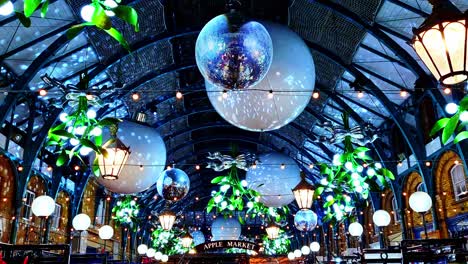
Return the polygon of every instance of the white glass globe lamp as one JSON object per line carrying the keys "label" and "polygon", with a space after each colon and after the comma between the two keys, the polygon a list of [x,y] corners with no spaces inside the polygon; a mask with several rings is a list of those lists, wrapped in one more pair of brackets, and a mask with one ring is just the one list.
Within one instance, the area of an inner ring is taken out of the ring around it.
{"label": "white glass globe lamp", "polygon": [[373,222],[379,227],[384,227],[389,225],[391,220],[390,214],[387,211],[383,210],[377,210],[373,215]]}
{"label": "white glass globe lamp", "polygon": [[412,210],[419,213],[424,213],[430,210],[432,206],[432,200],[430,196],[425,192],[417,191],[419,192],[415,192],[410,196],[409,200],[409,204]]}
{"label": "white glass globe lamp", "polygon": [[35,216],[42,217],[47,217],[51,215],[52,215],[55,210],[55,202],[53,198],[49,196],[45,195],[43,195],[34,199],[31,206],[32,211]]}
{"label": "white glass globe lamp", "polygon": [[145,244],[141,244],[137,247],[137,251],[139,255],[143,255],[147,253],[148,249],[147,245]]}
{"label": "white glass globe lamp", "polygon": [[103,240],[108,240],[112,238],[114,234],[114,229],[109,225],[104,225],[99,228],[99,237]]}
{"label": "white glass globe lamp", "polygon": [[319,252],[320,250],[320,244],[317,242],[315,241],[310,244],[310,248],[312,252]]}
{"label": "white glass globe lamp", "polygon": [[360,237],[362,235],[363,231],[363,226],[358,222],[354,222],[349,225],[348,230],[351,236],[358,237]]}
{"label": "white glass globe lamp", "polygon": [[72,221],[73,228],[78,231],[83,231],[87,230],[90,226],[91,224],[91,220],[89,216],[85,214],[82,213],[75,216]]}

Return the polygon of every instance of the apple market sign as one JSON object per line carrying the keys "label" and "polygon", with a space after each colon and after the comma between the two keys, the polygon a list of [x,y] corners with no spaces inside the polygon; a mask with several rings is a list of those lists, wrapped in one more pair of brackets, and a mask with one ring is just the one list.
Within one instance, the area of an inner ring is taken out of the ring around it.
{"label": "apple market sign", "polygon": [[209,242],[202,244],[196,246],[195,248],[197,252],[201,252],[212,251],[220,249],[237,248],[249,250],[253,251],[258,252],[260,248],[260,246],[254,243],[246,241],[230,240],[220,240],[222,241],[217,241]]}

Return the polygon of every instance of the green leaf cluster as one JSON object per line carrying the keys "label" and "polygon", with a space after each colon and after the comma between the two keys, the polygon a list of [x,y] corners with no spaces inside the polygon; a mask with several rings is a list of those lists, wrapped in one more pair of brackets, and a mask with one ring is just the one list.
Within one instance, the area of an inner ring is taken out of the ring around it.
{"label": "green leaf cluster", "polygon": [[[259,193],[251,189],[249,189],[243,186],[239,178],[236,166],[232,166],[228,174],[214,178],[211,182],[212,184],[216,184],[220,186],[220,188],[217,192],[212,194],[212,197],[209,201],[206,209],[209,214],[215,208],[216,213],[226,216],[232,216],[236,211],[239,212],[250,206],[253,207],[254,203],[259,200]],[[244,223],[243,219],[239,217],[239,222]]]}
{"label": "green leaf cluster", "polygon": [[[75,37],[86,27],[91,26],[104,31],[121,44],[125,49],[130,50],[129,44],[123,36],[117,29],[113,27],[112,20],[109,14],[111,13],[134,28],[135,32],[139,32],[138,12],[134,8],[124,5],[120,5],[121,0],[115,0],[116,6],[109,6],[102,0],[92,0],[90,4],[94,9],[94,13],[92,14],[91,21],[72,26],[67,32],[67,36],[70,40]],[[49,6],[49,0],[24,0],[24,5],[23,12],[15,12],[18,19],[25,27],[31,27],[31,17],[33,13],[40,9],[41,17],[45,18],[47,14]]]}
{"label": "green leaf cluster", "polygon": [[[88,100],[84,94],[77,99],[79,100],[77,108],[74,112],[66,116],[66,121],[59,124],[51,128],[48,132],[48,136],[45,145],[47,147],[52,147],[54,153],[58,154],[56,166],[60,167],[68,164],[74,156],[76,157],[84,163],[80,155],[80,151],[82,148],[86,148],[91,152],[101,155],[107,155],[106,149],[102,148],[103,144],[102,131],[105,127],[118,124],[121,120],[114,118],[106,118],[100,119],[90,118],[86,115],[89,107]],[[78,144],[71,144],[71,141],[73,141]],[[102,133],[96,133],[99,129]]]}
{"label": "green leaf cluster", "polygon": [[112,209],[112,214],[113,212],[112,218],[117,226],[127,226],[136,229],[139,222],[138,215],[140,208],[139,204],[136,202],[132,196],[125,196],[122,200],[118,201]]}
{"label": "green leaf cluster", "polygon": [[263,235],[263,240],[264,254],[267,255],[282,255],[286,254],[290,251],[290,247],[291,243],[290,239],[286,232],[284,230],[280,230],[279,237],[273,240],[269,239],[267,235]]}
{"label": "green leaf cluster", "polygon": [[[363,146],[354,147],[349,135],[344,140],[345,149],[343,153],[334,155],[333,164],[319,163],[320,173],[324,177],[315,191],[314,196],[323,196],[323,207],[325,210],[325,216],[322,221],[327,222],[329,221],[340,222],[353,215],[355,208],[356,200],[367,200],[371,191],[377,191],[381,190],[388,185],[388,181],[396,179],[394,174],[380,163],[375,161],[367,153],[370,149]],[[343,120],[345,124],[349,124],[347,115],[343,115]]]}
{"label": "green leaf cluster", "polygon": [[461,122],[460,118],[462,115],[464,116],[468,115],[468,95],[461,100],[457,111],[453,116],[440,119],[436,123],[432,129],[429,135],[433,136],[441,130],[442,130],[442,136],[441,134],[442,143],[446,144],[451,137],[455,136],[453,142],[456,144],[468,138],[468,131],[465,129],[468,125],[468,121]]}
{"label": "green leaf cluster", "polygon": [[[254,190],[242,185],[242,182],[239,178],[236,167],[232,166],[228,174],[216,177],[211,182],[212,184],[216,184],[220,186],[219,190],[213,194],[206,207],[208,214],[213,210],[215,210],[217,214],[221,214],[225,216],[233,216],[237,212],[246,211],[249,216],[253,218],[259,215],[270,219],[270,221],[280,222],[285,220],[289,212],[289,208],[286,206],[279,208],[271,208],[266,206],[260,202],[260,194]],[[241,224],[245,222],[239,215],[238,219]]]}
{"label": "green leaf cluster", "polygon": [[169,256],[174,255],[187,253],[189,249],[183,247],[181,238],[184,234],[184,231],[174,226],[171,230],[165,230],[161,227],[159,227],[153,231],[151,235],[153,243],[152,246],[155,250],[160,252]]}

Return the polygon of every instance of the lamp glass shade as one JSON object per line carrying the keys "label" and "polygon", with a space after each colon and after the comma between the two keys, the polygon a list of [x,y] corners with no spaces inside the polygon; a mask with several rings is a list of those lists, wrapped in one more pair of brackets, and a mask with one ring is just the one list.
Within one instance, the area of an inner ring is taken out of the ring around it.
{"label": "lamp glass shade", "polygon": [[43,195],[35,198],[32,203],[31,208],[32,211],[35,216],[42,217],[47,217],[53,214],[53,213],[55,209],[55,203],[54,199],[49,196],[45,195]]}
{"label": "lamp glass shade", "polygon": [[163,256],[162,254],[161,261],[162,262],[168,262],[169,258],[168,255],[164,254]]}
{"label": "lamp glass shade", "polygon": [[287,256],[289,260],[294,260],[295,258],[295,256],[293,252],[289,252]]}
{"label": "lamp glass shade", "polygon": [[280,227],[277,225],[273,223],[266,227],[266,231],[269,239],[272,240],[277,239],[279,235]]}
{"label": "lamp glass shade", "polygon": [[163,255],[159,250],[157,253],[156,251],[154,258],[157,260],[161,260],[161,259]]}
{"label": "lamp glass shade", "polygon": [[391,221],[391,217],[389,213],[387,211],[383,210],[377,210],[373,215],[373,223],[379,227],[384,227],[389,225]]}
{"label": "lamp glass shade", "polygon": [[300,209],[309,209],[312,207],[313,199],[314,194],[315,190],[314,186],[307,182],[305,178],[305,173],[301,173],[302,179],[298,185],[292,190],[296,201]]}
{"label": "lamp glass shade", "polygon": [[82,231],[86,230],[90,227],[91,223],[91,220],[89,216],[85,214],[78,214],[73,218],[72,223],[73,228],[78,231]]}
{"label": "lamp glass shade", "polygon": [[295,254],[293,255],[297,258],[299,258],[303,255],[302,254],[301,250],[297,249],[293,252]]}
{"label": "lamp glass shade", "polygon": [[418,55],[437,80],[444,85],[454,85],[466,81],[468,77],[467,35],[468,33],[468,15],[462,13],[448,1],[439,1],[439,3],[435,3],[432,13],[418,29],[414,30],[414,36],[412,41],[412,45]]}
{"label": "lamp glass shade", "polygon": [[317,242],[315,241],[311,243],[310,246],[309,246],[312,252],[319,252],[320,250],[320,244]]}
{"label": "lamp glass shade", "polygon": [[164,230],[171,230],[176,218],[176,214],[168,210],[164,210],[159,216],[159,219],[161,226]]}
{"label": "lamp glass shade", "polygon": [[143,255],[147,253],[148,249],[148,246],[145,244],[141,244],[137,247],[137,251],[139,255]]}
{"label": "lamp glass shade", "polygon": [[301,249],[301,250],[302,255],[306,255],[305,256],[310,254],[311,250],[307,245],[304,245]]}
{"label": "lamp glass shade", "polygon": [[414,212],[422,213],[426,212],[430,210],[432,206],[432,200],[430,196],[425,192],[417,191],[419,192],[415,192],[410,196],[409,200],[409,204],[412,210],[416,211]]}
{"label": "lamp glass shade", "polygon": [[156,250],[152,248],[149,248],[146,253],[147,257],[150,258],[154,257],[156,252]]}
{"label": "lamp glass shade", "polygon": [[182,246],[186,248],[190,248],[192,244],[193,240],[193,237],[189,234],[191,233],[187,233],[181,238]]}
{"label": "lamp glass shade", "polygon": [[114,234],[114,229],[109,225],[104,225],[99,228],[99,237],[103,240],[108,240],[112,238]]}
{"label": "lamp glass shade", "polygon": [[349,225],[348,230],[351,236],[353,236],[358,237],[362,235],[363,231],[363,226],[358,222],[354,222]]}
{"label": "lamp glass shade", "polygon": [[117,180],[119,176],[121,171],[125,164],[130,154],[130,148],[125,146],[118,138],[112,138],[103,145],[103,147],[107,153],[106,155],[97,155],[97,161],[99,168],[100,174],[103,179],[110,180]]}

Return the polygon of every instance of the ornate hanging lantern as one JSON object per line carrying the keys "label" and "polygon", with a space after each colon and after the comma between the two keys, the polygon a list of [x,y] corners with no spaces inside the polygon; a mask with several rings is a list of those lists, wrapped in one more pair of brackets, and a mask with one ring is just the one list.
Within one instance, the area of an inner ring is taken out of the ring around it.
{"label": "ornate hanging lantern", "polygon": [[463,13],[454,6],[450,1],[442,0],[428,0],[433,6],[433,12],[424,22],[419,28],[414,30],[414,36],[411,43],[415,51],[439,82],[445,85],[454,85],[467,80],[468,76],[467,36],[468,32],[468,12]]}
{"label": "ornate hanging lantern", "polygon": [[315,187],[308,182],[305,177],[305,173],[301,171],[301,177],[302,179],[298,185],[292,190],[296,201],[300,209],[310,209],[312,206],[313,199],[315,188]]}
{"label": "ornate hanging lantern", "polygon": [[280,227],[278,225],[274,223],[270,223],[265,229],[267,233],[269,239],[272,240],[277,239],[279,236]]}
{"label": "ornate hanging lantern", "polygon": [[167,209],[166,209],[160,213],[159,216],[159,220],[161,225],[164,230],[171,230],[174,223],[176,218],[176,214],[173,212]]}
{"label": "ornate hanging lantern", "polygon": [[193,240],[193,238],[188,231],[181,239],[181,240],[183,247],[188,248],[190,248],[192,244]]}
{"label": "ornate hanging lantern", "polygon": [[106,154],[98,155],[97,160],[98,165],[100,174],[104,179],[109,180],[117,180],[120,173],[128,158],[130,154],[130,148],[124,145],[117,137],[118,126],[113,124],[110,129],[111,138],[103,145],[103,149],[107,152]]}

